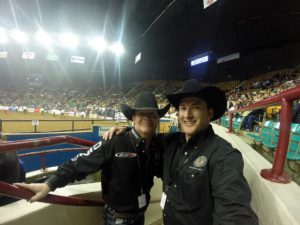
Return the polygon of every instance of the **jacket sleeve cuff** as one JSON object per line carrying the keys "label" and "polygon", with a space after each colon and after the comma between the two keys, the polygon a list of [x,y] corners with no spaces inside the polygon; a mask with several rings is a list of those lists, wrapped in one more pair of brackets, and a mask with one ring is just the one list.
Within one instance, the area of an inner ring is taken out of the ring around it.
{"label": "jacket sleeve cuff", "polygon": [[66,185],[63,178],[60,177],[55,175],[52,175],[52,176],[45,181],[45,182],[49,187],[51,191],[54,191],[56,188],[65,186]]}

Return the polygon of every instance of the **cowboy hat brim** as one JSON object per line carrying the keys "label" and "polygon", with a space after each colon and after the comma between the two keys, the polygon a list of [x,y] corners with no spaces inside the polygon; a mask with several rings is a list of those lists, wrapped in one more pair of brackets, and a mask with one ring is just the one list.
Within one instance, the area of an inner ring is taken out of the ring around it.
{"label": "cowboy hat brim", "polygon": [[151,107],[145,107],[135,108],[131,107],[126,104],[120,104],[120,107],[121,111],[125,117],[129,120],[132,120],[132,116],[133,116],[135,111],[157,111],[158,117],[160,118],[164,116],[168,111],[170,107],[170,104],[167,104],[164,108],[160,109]]}
{"label": "cowboy hat brim", "polygon": [[223,115],[226,110],[226,106],[227,102],[226,97],[223,91],[220,89],[216,87],[212,86],[207,86],[198,91],[192,92],[184,92],[167,95],[167,98],[172,105],[173,105],[178,111],[180,102],[183,98],[190,97],[195,97],[203,99],[207,104],[210,107],[214,110],[214,114],[211,120],[212,121],[213,121],[219,118]]}

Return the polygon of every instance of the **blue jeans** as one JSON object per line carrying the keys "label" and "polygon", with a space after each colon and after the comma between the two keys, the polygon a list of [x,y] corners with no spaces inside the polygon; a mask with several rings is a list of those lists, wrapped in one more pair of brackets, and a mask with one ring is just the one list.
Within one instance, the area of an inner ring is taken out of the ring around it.
{"label": "blue jeans", "polygon": [[249,115],[246,127],[248,128],[246,129],[253,130],[255,123],[255,121],[258,121],[259,119],[260,118],[254,115]]}
{"label": "blue jeans", "polygon": [[115,211],[109,208],[109,207],[105,205],[103,215],[104,221],[104,225],[144,225],[144,219],[145,221],[144,214],[139,214],[135,217],[130,217],[119,215],[123,213],[119,213],[113,212]]}

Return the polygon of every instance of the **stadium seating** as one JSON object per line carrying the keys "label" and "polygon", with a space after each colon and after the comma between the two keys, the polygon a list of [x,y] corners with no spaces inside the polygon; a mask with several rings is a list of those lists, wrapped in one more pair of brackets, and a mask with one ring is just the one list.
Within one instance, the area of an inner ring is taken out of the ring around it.
{"label": "stadium seating", "polygon": [[262,144],[264,139],[264,138],[268,137],[266,138],[272,139],[271,137],[273,136],[274,128],[274,122],[272,121],[265,121],[262,128],[261,129],[259,133],[260,134],[251,133],[247,133],[247,136],[251,138],[254,142],[256,144]]}
{"label": "stadium seating", "polygon": [[[241,121],[242,123],[242,118],[240,117],[236,118],[234,117],[232,121],[232,128],[236,130],[236,129],[240,129]],[[229,117],[227,117],[223,116],[221,119],[221,125],[224,127],[228,128],[229,126]]]}
{"label": "stadium seating", "polygon": [[291,131],[290,140],[288,149],[287,158],[289,160],[300,160],[300,124],[292,124]]}
{"label": "stadium seating", "polygon": [[264,147],[275,151],[276,150],[279,137],[279,134],[280,122],[276,122],[273,124],[273,128],[271,132],[267,132],[266,134],[267,135],[263,137],[262,143]]}
{"label": "stadium seating", "polygon": [[235,130],[241,129],[240,128],[243,118],[242,117],[237,117],[239,118],[233,118],[233,121],[232,128]]}
{"label": "stadium seating", "polygon": [[[251,133],[247,133],[247,136],[251,138],[255,144],[260,145],[262,145],[264,149],[269,149],[273,151],[274,153],[277,149],[277,146],[279,138],[279,133],[280,123],[278,122],[269,121],[265,121],[262,128],[261,129],[259,134]],[[296,124],[292,123],[291,126],[290,139],[287,154],[287,160],[298,161],[300,162],[300,124]]]}
{"label": "stadium seating", "polygon": [[224,127],[228,128],[229,126],[229,118],[228,118],[224,116],[222,117],[221,118],[221,125]]}

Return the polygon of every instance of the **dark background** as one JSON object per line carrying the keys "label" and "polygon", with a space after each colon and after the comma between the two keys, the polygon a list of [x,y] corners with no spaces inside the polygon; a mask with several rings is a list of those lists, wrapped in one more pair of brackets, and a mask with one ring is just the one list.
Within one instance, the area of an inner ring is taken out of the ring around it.
{"label": "dark background", "polygon": [[[0,46],[0,50],[8,51],[8,59],[0,59],[0,81],[21,82],[27,77],[36,75],[45,81],[81,85],[99,85],[132,81],[157,79],[172,80],[183,80],[191,77],[208,82],[216,82],[241,79],[247,79],[257,74],[284,68],[292,68],[300,63],[300,0],[279,1],[275,0],[220,0],[204,10],[202,0],[179,0],[175,1],[165,0],[70,0],[11,0],[0,2],[0,26],[9,29],[18,28],[31,35],[30,40],[26,46],[21,46],[13,42]],[[45,60],[46,50],[34,42],[33,35],[40,27],[54,35],[67,31],[71,31],[81,39],[81,46],[74,50],[70,50],[57,46],[53,47],[60,57],[60,62],[50,62]],[[125,53],[120,59],[109,53],[99,55],[88,47],[84,40],[100,34],[110,41],[121,40],[125,47]],[[210,62],[191,68],[189,59],[204,52],[210,52]],[[235,53],[240,52],[240,59],[219,64],[215,63],[217,58]],[[70,64],[70,58],[73,54],[86,56],[86,64]],[[36,51],[36,57],[33,61],[21,59],[22,50]],[[134,65],[135,56],[142,51],[142,60]]]}

